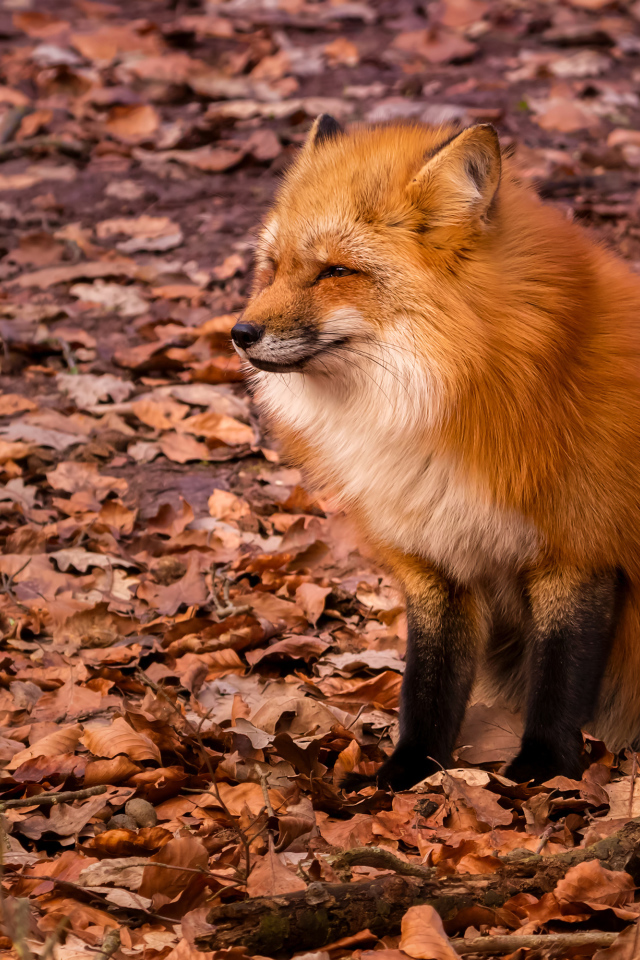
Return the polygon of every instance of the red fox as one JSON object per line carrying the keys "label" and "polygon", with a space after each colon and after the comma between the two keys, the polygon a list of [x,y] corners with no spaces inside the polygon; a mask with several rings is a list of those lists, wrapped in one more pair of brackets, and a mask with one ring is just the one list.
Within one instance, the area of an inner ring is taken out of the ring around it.
{"label": "red fox", "polygon": [[333,118],[321,115],[285,181],[260,236],[252,297],[231,335],[238,352],[251,365],[258,402],[290,457],[304,468],[314,485],[333,488],[407,595],[408,639],[397,748],[376,773],[379,785],[403,790],[450,761],[474,680],[481,677],[525,715],[521,750],[505,771],[517,783],[560,775],[581,778],[583,728],[616,749],[640,746],[640,282],[625,265],[521,182],[514,161],[502,155],[495,129],[482,123],[463,130],[396,123],[343,130]]}

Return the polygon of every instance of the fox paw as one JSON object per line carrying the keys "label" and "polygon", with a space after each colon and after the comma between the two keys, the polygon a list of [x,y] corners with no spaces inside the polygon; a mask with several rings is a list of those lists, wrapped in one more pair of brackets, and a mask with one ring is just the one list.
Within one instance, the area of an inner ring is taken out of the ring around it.
{"label": "fox paw", "polygon": [[560,775],[576,780],[580,780],[583,772],[583,766],[579,757],[563,758],[555,756],[546,751],[540,751],[522,750],[504,770],[504,775],[518,784],[526,783],[532,781],[537,785]]}
{"label": "fox paw", "polygon": [[358,791],[366,786],[377,785],[382,789],[390,789],[395,792],[405,791],[426,777],[440,769],[439,765],[433,761],[421,756],[421,752],[410,748],[398,748],[382,765],[373,777],[352,773],[346,775],[342,780],[340,785],[344,789],[352,791]]}

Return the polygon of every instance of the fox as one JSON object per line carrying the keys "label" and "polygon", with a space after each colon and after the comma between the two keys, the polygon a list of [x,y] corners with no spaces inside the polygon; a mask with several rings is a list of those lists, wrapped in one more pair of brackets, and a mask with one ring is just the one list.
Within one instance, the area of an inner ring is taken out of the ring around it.
{"label": "fox", "polygon": [[234,347],[246,364],[258,407],[289,460],[301,467],[313,488],[331,491],[352,517],[374,555],[397,581],[406,598],[407,638],[397,744],[372,778],[353,772],[343,785],[354,791],[369,783],[397,792],[452,764],[452,755],[470,697],[479,688],[523,715],[521,746],[503,773],[516,783],[539,783],[559,775],[579,780],[588,761],[582,730],[616,750],[640,748],[640,280],[603,242],[538,197],[491,125],[478,123],[465,129],[408,122],[343,125],[328,115],[320,115],[286,175],[259,232],[251,292],[245,310],[231,332]]}

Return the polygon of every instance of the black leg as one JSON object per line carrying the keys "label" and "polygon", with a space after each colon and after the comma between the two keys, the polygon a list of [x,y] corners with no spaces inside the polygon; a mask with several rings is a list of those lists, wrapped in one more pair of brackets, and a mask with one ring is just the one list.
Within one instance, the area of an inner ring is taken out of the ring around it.
{"label": "black leg", "polygon": [[583,771],[581,729],[593,716],[614,632],[622,585],[618,575],[583,577],[559,570],[547,571],[532,578],[529,587],[533,626],[528,642],[528,681],[525,729],[519,754],[505,770],[507,776],[519,783],[532,779],[540,783],[559,774],[580,780]]}
{"label": "black leg", "polygon": [[[405,671],[401,692],[400,737],[395,750],[378,771],[378,784],[398,790],[406,789],[437,770],[451,764],[451,753],[462,721],[475,674],[476,657],[484,641],[486,621],[481,604],[468,590],[455,587],[437,573],[426,570],[420,578],[413,577],[405,586],[407,594],[408,640]],[[343,785],[354,788],[364,783],[357,777],[348,777]]]}

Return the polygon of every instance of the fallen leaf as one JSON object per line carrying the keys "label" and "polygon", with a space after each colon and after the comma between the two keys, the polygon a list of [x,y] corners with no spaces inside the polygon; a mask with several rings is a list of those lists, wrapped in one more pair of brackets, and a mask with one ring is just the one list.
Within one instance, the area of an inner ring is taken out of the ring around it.
{"label": "fallen leaf", "polygon": [[582,902],[588,905],[594,904],[601,908],[605,906],[619,907],[632,901],[635,887],[632,878],[626,872],[609,870],[597,860],[588,860],[570,868],[556,886],[554,893],[558,901]]}
{"label": "fallen leaf", "polygon": [[324,610],[326,597],[331,593],[331,587],[322,587],[313,583],[303,583],[296,589],[296,599],[310,623],[314,626]]}
{"label": "fallen leaf", "polygon": [[6,770],[14,770],[30,759],[36,757],[54,757],[62,754],[73,753],[82,734],[82,728],[78,725],[70,725],[58,729],[33,743],[30,747],[24,749],[15,754],[6,766]]}
{"label": "fallen leaf", "polygon": [[598,950],[593,956],[593,960],[636,960],[640,954],[640,926],[636,923],[631,925],[621,932],[611,946],[607,948]]}
{"label": "fallen leaf", "polygon": [[276,896],[294,892],[300,890],[306,890],[307,885],[303,880],[285,866],[280,857],[273,849],[273,842],[270,836],[268,851],[252,869],[247,882],[247,893],[249,897],[264,896]]}
{"label": "fallen leaf", "polygon": [[[154,855],[144,870],[141,883],[138,891],[141,896],[151,897],[160,892],[164,898],[173,899],[187,887],[193,878],[191,870],[199,868],[206,871],[208,864],[208,852],[202,841],[194,837],[184,836],[170,840],[159,853]],[[185,871],[164,869],[153,864],[169,864],[175,867],[186,867],[191,869]]]}
{"label": "fallen leaf", "polygon": [[208,500],[208,507],[210,515],[219,519],[228,520],[237,520],[249,514],[250,510],[249,504],[246,501],[229,491],[215,489]]}
{"label": "fallen leaf", "polygon": [[94,756],[112,758],[122,753],[133,761],[148,760],[152,759],[160,763],[161,758],[159,749],[152,741],[129,726],[123,718],[118,718],[106,726],[86,726],[81,741]]}
{"label": "fallen leaf", "polygon": [[441,918],[435,909],[427,904],[409,908],[402,918],[400,948],[406,954],[416,960],[458,960],[459,956],[453,948],[444,930]]}
{"label": "fallen leaf", "polygon": [[148,306],[137,288],[97,280],[92,284],[77,283],[70,288],[70,294],[84,302],[99,305],[109,312],[118,312],[121,316],[132,317],[139,316],[147,311]]}

